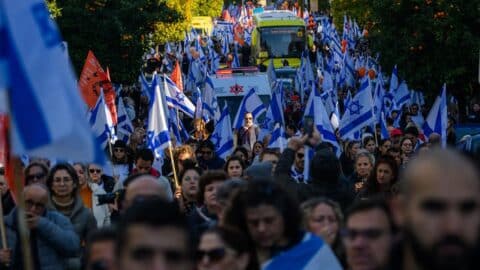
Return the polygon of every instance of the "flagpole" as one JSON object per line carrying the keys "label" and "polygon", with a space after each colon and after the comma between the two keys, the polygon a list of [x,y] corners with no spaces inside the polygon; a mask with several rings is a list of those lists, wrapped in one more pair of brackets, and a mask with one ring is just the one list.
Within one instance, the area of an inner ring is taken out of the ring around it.
{"label": "flagpole", "polygon": [[15,185],[15,190],[17,201],[17,214],[18,228],[20,236],[23,260],[25,270],[33,270],[30,242],[30,237],[29,232],[27,227],[25,206],[25,202],[23,192],[23,186],[21,182],[22,177],[22,173],[21,162],[17,157],[12,159],[14,174],[13,174]]}
{"label": "flagpole", "polygon": [[115,168],[113,162],[113,157],[114,159],[113,153],[111,141],[111,134],[109,134],[108,137],[109,138],[108,142],[109,150],[111,158],[111,162],[109,163],[111,163],[112,171],[112,175],[115,180],[116,183],[118,180],[117,178],[116,180]]}
{"label": "flagpole", "polygon": [[168,147],[170,155],[171,164],[173,172],[174,177],[174,181],[176,190],[178,190],[180,187],[177,175],[175,164],[173,153],[172,147],[173,147],[170,142]]}
{"label": "flagpole", "polygon": [[[3,204],[1,197],[0,200],[0,232],[2,244],[3,249],[7,249],[8,247],[6,236],[6,230],[4,221]],[[8,190],[7,192],[9,192]]]}

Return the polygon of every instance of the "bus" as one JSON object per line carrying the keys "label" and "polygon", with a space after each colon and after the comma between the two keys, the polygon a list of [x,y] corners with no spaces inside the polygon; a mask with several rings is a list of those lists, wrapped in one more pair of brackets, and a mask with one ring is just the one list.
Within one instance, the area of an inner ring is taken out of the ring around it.
{"label": "bus", "polygon": [[191,26],[194,30],[195,28],[196,33],[205,36],[209,36],[212,34],[213,28],[213,21],[211,17],[205,16],[195,16],[193,17],[192,18]]}
{"label": "bus", "polygon": [[273,58],[275,68],[286,66],[296,68],[300,66],[302,52],[306,49],[307,41],[307,36],[305,24],[303,20],[290,11],[280,10],[268,11],[254,15],[253,19],[255,27],[252,32],[251,53],[252,63],[258,66],[268,66],[269,59]]}

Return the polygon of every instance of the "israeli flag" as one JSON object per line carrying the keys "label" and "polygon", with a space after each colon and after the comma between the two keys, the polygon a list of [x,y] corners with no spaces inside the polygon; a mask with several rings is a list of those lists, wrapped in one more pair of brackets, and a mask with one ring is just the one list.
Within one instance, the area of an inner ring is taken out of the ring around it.
{"label": "israeli flag", "polygon": [[229,111],[226,103],[223,109],[219,120],[216,125],[213,133],[212,134],[210,139],[216,148],[216,153],[220,158],[226,159],[229,154],[233,151],[234,144],[233,139],[233,134],[231,125]]}
{"label": "israeli flag", "polygon": [[231,67],[234,68],[239,68],[241,66],[240,63],[238,53],[238,44],[235,40],[234,45],[234,50],[233,59]]}
{"label": "israeli flag", "polygon": [[[72,160],[105,164],[105,157],[91,130],[85,117],[85,108],[78,90],[74,73],[66,59],[61,45],[62,39],[56,25],[51,18],[44,0],[27,0],[23,1],[0,1],[0,88],[3,97],[7,97],[5,89],[8,89],[8,103],[13,105],[9,108],[12,122],[12,149],[15,154],[20,155],[39,156],[53,159]],[[7,110],[4,105],[3,111]]]}
{"label": "israeli flag", "polygon": [[440,134],[442,142],[442,147],[445,148],[446,146],[448,118],[447,117],[447,101],[446,88],[446,84],[444,84],[442,90],[441,96],[436,98],[435,102],[432,107],[429,113],[423,126],[424,133],[427,137],[434,132]]}
{"label": "israeli flag", "polygon": [[149,107],[151,107],[153,103],[154,89],[154,83],[153,83],[156,78],[156,73],[154,73],[151,80],[149,82],[142,71],[139,76],[138,80],[140,84],[142,93],[149,98]]}
{"label": "israeli flag", "polygon": [[255,122],[259,122],[257,120],[260,115],[267,111],[262,101],[256,93],[254,88],[251,88],[247,94],[243,98],[241,102],[233,123],[233,127],[236,129],[240,129],[242,127],[245,113],[249,112],[252,113]]}
{"label": "israeli flag", "polygon": [[158,78],[162,81],[164,86],[167,105],[171,107],[177,108],[183,112],[187,115],[192,118],[194,117],[195,109],[195,105],[184,94],[176,85],[171,79],[164,75]]}
{"label": "israeli flag", "polygon": [[270,86],[273,87],[273,86],[276,81],[276,77],[274,65],[273,60],[273,58],[271,58],[269,62],[269,64],[267,68],[267,76],[270,83]]}
{"label": "israeli flag", "polygon": [[117,121],[117,138],[127,143],[131,134],[133,133],[134,129],[133,125],[130,118],[129,118],[122,98],[119,98],[117,110],[118,110]]}
{"label": "israeli flag", "polygon": [[339,131],[341,137],[345,139],[352,135],[356,132],[361,130],[362,128],[371,124],[375,121],[373,110],[373,104],[369,81],[368,78],[364,78],[359,90],[350,103],[345,112],[340,122],[340,127]]}
{"label": "israeli flag", "polygon": [[103,90],[101,90],[101,93],[94,108],[89,112],[88,116],[89,122],[94,133],[97,137],[97,140],[101,145],[104,149],[108,146],[108,142],[114,142],[116,137],[113,123],[110,112],[107,105],[106,106]]}
{"label": "israeli flag", "polygon": [[381,139],[386,139],[390,138],[390,135],[387,128],[387,124],[385,118],[385,116],[383,112],[381,112],[380,124],[381,134]]}
{"label": "israeli flag", "polygon": [[399,81],[398,76],[397,65],[395,65],[393,70],[392,73],[390,80],[389,93],[395,93],[395,92],[399,86]]}
{"label": "israeli flag", "polygon": [[396,91],[394,93],[395,102],[398,107],[398,108],[402,108],[404,104],[409,104],[410,102],[411,97],[410,96],[410,92],[406,83],[405,80],[403,80]]}
{"label": "israeli flag", "polygon": [[177,112],[178,111],[173,108],[169,108],[169,127],[172,133],[175,138],[175,146],[177,146],[182,145],[185,141],[189,139],[189,135],[185,128],[183,124],[179,119]]}
{"label": "israeli flag", "polygon": [[376,84],[374,94],[374,111],[375,117],[377,120],[375,121],[380,121],[380,114],[382,110],[383,106],[383,101],[385,93],[385,89],[383,87],[383,80],[381,76],[380,74]]}
{"label": "israeli flag", "polygon": [[328,115],[324,105],[322,99],[319,94],[315,92],[313,100],[313,112],[314,122],[316,127],[320,133],[322,138],[322,141],[327,142],[333,145],[335,152],[337,157],[339,157],[341,153],[341,149],[338,142],[334,131],[331,123],[329,115]]}
{"label": "israeli flag", "polygon": [[154,80],[154,89],[155,91],[153,99],[153,104],[149,112],[147,131],[147,147],[154,152],[156,157],[160,157],[163,156],[163,150],[171,145],[171,141],[170,136],[168,129],[168,121],[166,111],[167,107],[167,103],[164,96],[163,97],[158,84],[158,80]]}
{"label": "israeli flag", "polygon": [[203,98],[203,115],[206,120],[207,118],[207,123],[209,120],[213,120],[216,122],[219,120],[220,116],[220,112],[218,106],[217,98],[214,92],[214,88],[213,83],[210,77],[208,76],[207,76],[204,93]]}
{"label": "israeli flag", "polygon": [[274,92],[271,99],[270,104],[263,122],[260,126],[260,132],[259,139],[261,140],[266,135],[270,133],[274,130],[275,125],[278,123],[282,126],[285,126],[282,107],[281,102],[280,94],[275,91]]}
{"label": "israeli flag", "polygon": [[283,125],[280,125],[278,122],[271,133],[270,142],[269,140],[268,148],[279,148],[281,153],[286,148],[287,142],[285,131]]}
{"label": "israeli flag", "polygon": [[318,269],[341,270],[342,268],[336,257],[330,247],[320,238],[310,233],[305,233],[305,234],[301,242],[288,250],[275,256],[262,265],[262,270],[311,270]]}

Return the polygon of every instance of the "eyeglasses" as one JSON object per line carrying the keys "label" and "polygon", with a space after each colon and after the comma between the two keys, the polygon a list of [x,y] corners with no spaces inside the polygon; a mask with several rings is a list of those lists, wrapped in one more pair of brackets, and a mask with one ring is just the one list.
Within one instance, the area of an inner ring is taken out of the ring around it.
{"label": "eyeglasses", "polygon": [[197,250],[196,253],[195,257],[197,261],[201,261],[205,256],[208,256],[210,262],[217,262],[221,260],[225,257],[226,253],[226,249],[224,248],[214,248],[216,249],[206,250]]}
{"label": "eyeglasses", "polygon": [[43,173],[39,173],[37,174],[28,175],[26,178],[27,182],[29,182],[36,179],[36,180],[40,180],[44,178],[47,175]]}
{"label": "eyeglasses", "polygon": [[245,120],[253,120],[253,118],[251,117],[245,117]]}
{"label": "eyeglasses", "polygon": [[304,158],[304,153],[298,153],[295,155],[299,158]]}
{"label": "eyeglasses", "polygon": [[121,153],[125,152],[125,149],[121,148],[114,148],[114,152],[118,152]]}
{"label": "eyeglasses", "polygon": [[30,208],[35,207],[37,209],[43,209],[45,208],[45,204],[40,202],[36,202],[32,200],[31,201],[30,199],[25,201],[25,205],[27,209],[32,209]]}
{"label": "eyeglasses", "polygon": [[101,173],[102,170],[100,169],[89,169],[89,172],[93,174],[93,173],[97,173],[97,174]]}
{"label": "eyeglasses", "polygon": [[341,235],[347,240],[351,241],[355,240],[358,236],[361,236],[369,240],[375,240],[382,236],[385,232],[384,230],[372,228],[372,229],[357,230],[353,229],[345,229],[341,231]]}

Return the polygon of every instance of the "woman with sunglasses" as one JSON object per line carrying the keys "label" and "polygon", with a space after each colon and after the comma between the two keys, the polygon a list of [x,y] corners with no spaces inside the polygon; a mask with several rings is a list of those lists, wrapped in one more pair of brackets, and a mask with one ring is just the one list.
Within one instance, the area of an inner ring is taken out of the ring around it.
{"label": "woman with sunglasses", "polygon": [[24,171],[25,179],[25,185],[28,185],[34,183],[40,183],[45,185],[46,183],[47,178],[48,174],[48,167],[43,163],[33,161],[26,167]]}
{"label": "woman with sunglasses", "polygon": [[[96,221],[93,215],[89,209],[85,207],[78,193],[79,185],[79,180],[75,170],[69,163],[57,163],[51,170],[47,180],[47,185],[50,195],[50,201],[48,207],[61,213],[67,217],[71,222],[79,238],[81,243],[85,243],[88,233],[97,227]],[[81,268],[81,254],[77,254],[77,256],[66,260],[67,265],[64,269],[71,270],[76,270]]]}
{"label": "woman with sunglasses", "polygon": [[91,162],[88,166],[88,180],[93,183],[97,184],[103,188],[107,193],[109,193],[113,191],[115,185],[115,181],[114,178],[108,176],[103,173],[103,169],[98,165]]}
{"label": "woman with sunglasses", "polygon": [[104,168],[109,170],[108,175],[112,175],[116,180],[116,182],[120,181],[123,182],[128,176],[133,167],[132,154],[130,150],[127,146],[126,143],[121,140],[117,140],[113,145],[111,149],[112,149],[111,158],[111,164],[110,164]]}
{"label": "woman with sunglasses", "polygon": [[102,187],[95,183],[88,181],[87,176],[87,166],[81,163],[77,162],[73,164],[73,166],[77,174],[79,181],[79,194],[85,207],[91,209],[94,216],[97,222],[97,227],[101,227],[106,226],[110,224],[110,212],[108,206],[104,204],[100,206],[98,199],[98,195],[106,194],[105,190]]}
{"label": "woman with sunglasses", "polygon": [[197,270],[221,270],[225,269],[232,270],[255,270],[260,269],[254,253],[255,248],[249,244],[248,237],[239,231],[225,227],[219,227],[217,228],[209,229],[202,235],[196,254]]}

